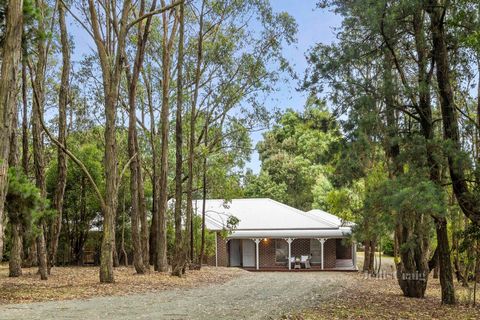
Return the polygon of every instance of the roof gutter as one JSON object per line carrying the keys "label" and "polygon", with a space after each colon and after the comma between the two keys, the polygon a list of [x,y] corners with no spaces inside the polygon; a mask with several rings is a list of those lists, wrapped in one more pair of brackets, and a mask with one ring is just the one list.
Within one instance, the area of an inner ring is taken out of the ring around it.
{"label": "roof gutter", "polygon": [[234,239],[232,238],[239,239],[264,238],[338,238],[347,237],[351,235],[351,228],[342,228],[331,230],[326,229],[320,230],[321,229],[303,230],[237,230],[233,231],[227,238]]}

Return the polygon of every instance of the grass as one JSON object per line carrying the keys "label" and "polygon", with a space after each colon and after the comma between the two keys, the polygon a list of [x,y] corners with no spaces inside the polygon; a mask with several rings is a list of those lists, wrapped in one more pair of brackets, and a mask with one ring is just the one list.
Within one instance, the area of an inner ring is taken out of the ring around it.
{"label": "grass", "polygon": [[0,305],[15,303],[23,303],[89,298],[99,296],[124,295],[135,293],[153,292],[175,288],[187,288],[214,283],[221,283],[242,275],[247,272],[236,268],[219,268],[205,267],[200,270],[188,271],[184,277],[180,278],[171,276],[167,273],[150,272],[144,275],[137,275],[132,267],[120,267],[115,269],[115,284],[99,284],[98,267],[61,267],[53,268],[50,276],[47,281],[40,280],[36,268],[24,268],[22,277],[15,278],[8,278],[8,265],[0,263]]}

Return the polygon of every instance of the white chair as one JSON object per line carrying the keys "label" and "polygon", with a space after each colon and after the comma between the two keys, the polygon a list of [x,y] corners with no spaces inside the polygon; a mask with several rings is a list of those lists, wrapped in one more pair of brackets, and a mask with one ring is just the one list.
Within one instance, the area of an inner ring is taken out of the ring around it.
{"label": "white chair", "polygon": [[295,261],[295,257],[291,257],[289,262],[292,267],[294,267]]}
{"label": "white chair", "polygon": [[300,261],[300,263],[304,265],[306,270],[311,268],[310,263],[310,256],[308,255],[302,255]]}

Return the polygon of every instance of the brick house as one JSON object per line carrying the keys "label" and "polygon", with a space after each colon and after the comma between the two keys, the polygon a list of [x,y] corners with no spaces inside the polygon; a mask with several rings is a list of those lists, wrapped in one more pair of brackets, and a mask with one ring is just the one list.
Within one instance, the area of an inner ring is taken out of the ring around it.
{"label": "brick house", "polygon": [[[235,199],[227,201],[219,199],[206,200],[206,225],[208,229],[216,233],[216,240],[215,257],[209,259],[210,265],[240,267],[251,270],[280,270],[284,271],[307,268],[306,264],[298,262],[308,259],[310,266],[309,270],[356,270],[356,245],[350,241],[351,229],[352,224],[344,221],[335,216],[320,210],[302,211],[270,199]],[[194,202],[194,207],[197,214],[201,214],[203,201],[199,200]],[[232,228],[228,226],[232,216],[239,220],[236,227]]]}

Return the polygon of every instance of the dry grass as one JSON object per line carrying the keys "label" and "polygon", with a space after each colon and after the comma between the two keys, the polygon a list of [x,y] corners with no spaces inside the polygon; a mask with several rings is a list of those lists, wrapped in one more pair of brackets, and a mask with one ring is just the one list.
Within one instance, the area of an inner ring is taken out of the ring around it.
{"label": "dry grass", "polygon": [[8,278],[8,265],[0,264],[0,304],[23,303],[96,297],[97,296],[123,295],[157,291],[176,288],[188,288],[215,283],[221,283],[243,275],[248,272],[234,268],[218,268],[204,267],[201,271],[196,270],[188,271],[184,277],[180,278],[171,276],[167,273],[150,272],[144,275],[136,275],[133,268],[121,267],[115,269],[115,284],[100,284],[98,278],[98,267],[60,267],[52,269],[52,273],[47,281],[40,280],[36,268],[24,268],[22,277],[14,278]]}
{"label": "dry grass", "polygon": [[467,302],[470,293],[466,288],[456,287],[459,304],[455,306],[441,306],[441,294],[439,281],[435,279],[429,279],[426,298],[422,299],[407,298],[403,296],[396,280],[390,279],[366,279],[362,274],[354,274],[352,278],[352,289],[334,296],[315,307],[302,312],[285,315],[285,319],[305,320],[332,319],[420,319],[480,319],[480,297],[477,297],[477,307],[468,306]]}

